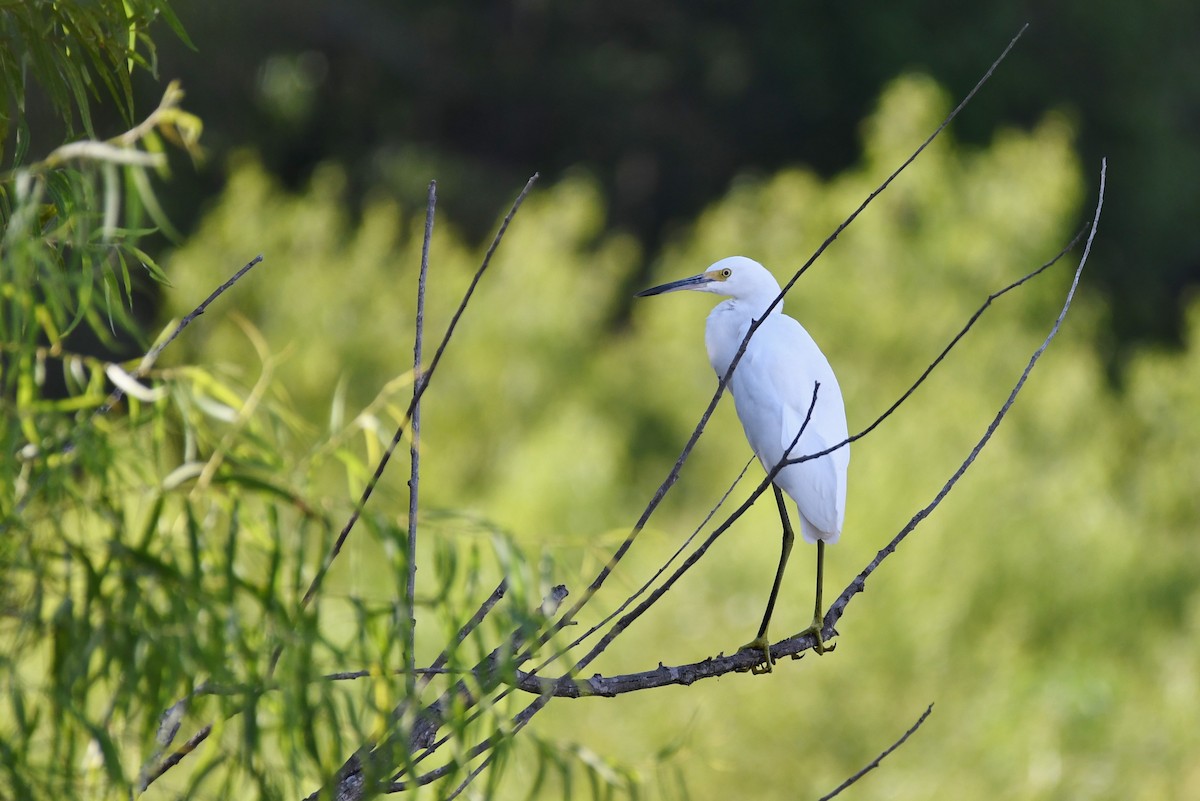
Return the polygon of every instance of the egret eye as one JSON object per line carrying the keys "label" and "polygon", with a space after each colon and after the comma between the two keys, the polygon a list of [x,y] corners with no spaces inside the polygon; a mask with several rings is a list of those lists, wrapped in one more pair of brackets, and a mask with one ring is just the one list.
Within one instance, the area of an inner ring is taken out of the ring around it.
{"label": "egret eye", "polygon": [[728,279],[732,274],[732,270],[728,268],[724,268],[726,269],[722,269],[720,274],[722,278]]}

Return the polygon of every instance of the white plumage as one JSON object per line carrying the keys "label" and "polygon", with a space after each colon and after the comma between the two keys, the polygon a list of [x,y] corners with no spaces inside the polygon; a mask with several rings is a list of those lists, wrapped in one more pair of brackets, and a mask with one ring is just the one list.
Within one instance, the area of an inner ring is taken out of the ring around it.
{"label": "white plumage", "polygon": [[[842,394],[832,368],[807,331],[796,320],[783,314],[780,302],[754,334],[730,381],[729,388],[750,446],[768,472],[781,460],[803,425],[816,390],[816,400],[809,423],[788,456],[793,458],[814,454],[845,441],[848,435]],[[708,283],[704,291],[731,296],[714,308],[707,318],[705,338],[709,359],[718,377],[724,375],[753,320],[759,318],[781,291],[778,282],[761,264],[744,257],[731,257],[715,263],[706,273],[732,271],[725,281]],[[844,521],[849,447],[845,446],[829,454],[784,468],[774,480],[796,504],[802,520],[802,537],[811,543],[819,539],[831,544],[838,541]]]}
{"label": "white plumage", "polygon": [[[750,446],[768,472],[785,456],[796,458],[820,452],[846,441],[848,432],[841,389],[828,362],[808,332],[795,320],[783,314],[778,303],[751,338],[730,379],[729,388]],[[719,260],[703,273],[642,291],[639,297],[686,289],[726,296],[708,315],[704,339],[710,362],[718,377],[725,375],[753,320],[760,318],[781,291],[774,276],[757,261],[737,256]],[[849,448],[846,444],[832,452],[798,464],[785,465],[773,482],[795,502],[801,521],[801,534],[806,542],[818,542],[818,585],[813,627],[818,652],[824,651],[820,623],[821,570],[824,544],[838,542],[844,522]],[[778,588],[791,546],[791,531],[783,507],[784,549],[759,637],[750,645],[764,648],[766,669],[770,669],[771,658],[765,636]],[[813,414],[805,428],[804,424],[811,405]],[[803,426],[799,440],[792,444]]]}

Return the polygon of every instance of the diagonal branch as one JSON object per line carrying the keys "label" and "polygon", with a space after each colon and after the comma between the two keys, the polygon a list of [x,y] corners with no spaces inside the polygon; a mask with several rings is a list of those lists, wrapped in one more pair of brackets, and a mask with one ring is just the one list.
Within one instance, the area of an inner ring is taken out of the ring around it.
{"label": "diagonal branch", "polygon": [[[490,264],[491,260],[509,225],[539,176],[535,172],[519,194],[497,231],[482,261],[452,318],[429,366],[418,379],[413,398],[405,415],[348,520],[339,534],[302,598],[301,608],[307,607],[323,582],[325,576],[340,552],[374,491],[403,435],[417,403],[425,391],[458,324],[480,280]],[[272,666],[276,663],[283,646],[279,646],[272,658]]]}
{"label": "diagonal branch", "polygon": [[901,746],[920,728],[932,712],[933,704],[931,703],[912,726],[893,744],[860,770],[848,778],[830,793],[822,797],[819,801],[829,801],[856,782],[880,764],[884,759]]}
{"label": "diagonal branch", "polygon": [[[185,328],[196,318],[205,312],[210,304],[229,289],[251,269],[263,260],[261,253],[240,269],[229,279],[217,288],[189,314],[182,318],[170,334],[151,349],[141,360],[138,366],[130,375],[135,379],[142,377],[149,371],[163,350],[180,335]],[[92,417],[107,414],[126,393],[118,385]]]}
{"label": "diagonal branch", "polygon": [[853,596],[864,590],[866,580],[898,546],[941,502],[952,489],[986,445],[1012,406],[1036,364],[1057,334],[1072,303],[1097,230],[1103,205],[1106,186],[1107,160],[1102,158],[1097,203],[1085,246],[1062,307],[1052,327],[1043,342],[1031,357],[1005,402],[971,452],[930,503],[916,514],[908,523],[847,587],[831,607],[824,620],[825,629],[829,630],[837,623]]}
{"label": "diagonal branch", "polygon": [[817,452],[789,459],[788,464],[797,464],[815,459],[840,449],[867,436],[908,400],[973,327],[995,300],[1012,291],[1038,276],[1066,256],[1078,243],[1091,227],[1091,223],[1085,223],[1076,234],[1058,254],[1037,268],[999,290],[990,294],[962,328],[927,367],[910,387],[866,428],[842,441]]}

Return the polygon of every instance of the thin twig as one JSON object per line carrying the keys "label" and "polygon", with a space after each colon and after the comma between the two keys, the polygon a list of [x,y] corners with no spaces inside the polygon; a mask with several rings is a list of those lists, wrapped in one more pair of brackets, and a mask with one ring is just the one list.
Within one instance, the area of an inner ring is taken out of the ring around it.
{"label": "thin twig", "polygon": [[445,801],[452,801],[463,793],[467,788],[492,762],[496,752],[492,750],[480,764],[470,771],[470,772],[458,786],[449,795],[445,797]]}
{"label": "thin twig", "polygon": [[212,725],[208,724],[197,731],[184,744],[161,763],[152,771],[146,775],[140,784],[139,792],[144,792],[148,786],[176,765],[185,757],[194,751],[196,747],[210,735],[212,730]]}
{"label": "thin twig", "polygon": [[[502,222],[485,255],[482,263],[452,318],[429,366],[420,376],[413,400],[348,519],[312,580],[301,601],[301,607],[306,608],[315,595],[374,491],[403,435],[416,403],[420,400],[434,373],[460,319],[505,232],[539,175],[535,173],[527,182]],[[272,656],[272,666],[276,663],[282,650],[281,644]]]}
{"label": "thin twig", "polygon": [[1097,203],[1086,243],[1063,305],[1050,331],[1040,346],[1031,357],[1005,402],[971,452],[930,503],[918,512],[850,584],[832,605],[824,620],[824,627],[827,631],[840,619],[847,605],[854,595],[864,590],[866,580],[913,530],[940,504],[977,457],[1007,414],[1039,359],[1056,336],[1071,305],[1096,234],[1103,205],[1106,186],[1107,160],[1102,158]]}
{"label": "thin twig", "polygon": [[[411,422],[409,498],[405,588],[404,657],[405,666],[410,672],[416,668],[415,641],[415,600],[417,533],[417,516],[419,504],[420,454],[420,396],[426,283],[436,204],[436,181],[431,181],[428,188],[427,210],[422,249],[416,301],[413,368],[414,376]],[[407,693],[411,696],[415,690],[415,674],[409,673],[406,682]]]}
{"label": "thin twig", "polygon": [[[254,258],[214,291],[199,305],[181,320],[169,336],[156,345],[143,357],[138,366],[131,374],[135,379],[144,376],[150,369],[163,350],[197,317],[204,313],[209,305],[238,281],[252,268],[264,259],[261,254]],[[117,387],[96,411],[93,417],[107,414],[125,394],[123,389]]]}
{"label": "thin twig", "polygon": [[839,442],[820,451],[789,459],[789,464],[797,464],[816,459],[840,449],[867,436],[909,399],[971,329],[991,305],[996,300],[1036,277],[1067,255],[1090,229],[1090,223],[1085,223],[1061,251],[1045,263],[999,290],[990,294],[967,322],[906,391],[870,424],[859,432]]}
{"label": "thin twig", "polygon": [[435,675],[447,673],[443,668],[447,664],[451,652],[460,646],[505,594],[507,590],[507,578],[501,580],[495,589],[484,601],[469,620],[458,631],[453,641],[444,648],[426,671],[417,670],[418,677],[413,688],[407,692],[407,697],[396,709],[393,714],[393,719],[401,719],[420,698],[420,694],[429,684]]}
{"label": "thin twig", "polygon": [[910,728],[894,743],[863,768],[847,779],[830,793],[822,797],[818,801],[828,801],[836,796],[863,777],[869,772],[879,766],[882,760],[888,756],[907,741],[922,725],[932,712],[933,704],[931,703],[924,712]]}
{"label": "thin twig", "polygon": [[652,576],[628,597],[615,609],[555,654],[556,657],[582,643],[622,613],[651,587],[690,546],[722,507],[744,477],[756,457],[751,456],[746,462],[738,475],[715,505],[676,550],[659,567]]}

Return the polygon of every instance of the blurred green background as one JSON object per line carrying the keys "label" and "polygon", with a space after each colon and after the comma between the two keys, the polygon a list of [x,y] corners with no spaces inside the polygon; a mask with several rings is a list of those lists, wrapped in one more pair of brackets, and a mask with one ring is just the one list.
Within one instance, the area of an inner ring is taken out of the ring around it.
{"label": "blurred green background", "polygon": [[[176,355],[254,378],[260,364],[241,319],[280,356],[276,388],[315,427],[367,403],[408,364],[426,182],[440,181],[427,320],[440,333],[503,209],[533,169],[544,175],[506,239],[426,398],[423,424],[425,537],[464,537],[457,516],[487,520],[556,562],[556,579],[579,591],[609,557],[668,470],[716,385],[702,348],[709,298],[676,296],[632,303],[633,289],[696,272],[726,254],[751,255],[785,278],[932,129],[1026,20],[1031,30],[963,117],[848,229],[790,294],[786,308],[814,334],[839,375],[852,431],[867,425],[906,388],[989,294],[1055,255],[1093,210],[1101,154],[1111,159],[1105,209],[1081,297],[1001,430],[956,490],[885,565],[846,612],[836,653],[782,664],[770,677],[742,676],[615,699],[555,702],[534,724],[537,730],[637,769],[659,795],[655,755],[670,746],[695,798],[814,798],[831,789],[897,738],[932,701],[936,710],[919,734],[845,797],[901,799],[1200,798],[1200,544],[1200,311],[1191,288],[1200,275],[1197,7],[1190,3],[903,4],[462,3],[304,2],[175,4],[197,50],[161,36],[159,74],[183,80],[212,157],[198,172],[181,163],[165,200],[184,237],[164,247],[163,318],[184,313],[256,252],[267,261],[179,342]],[[826,596],[833,597],[942,485],[982,433],[1056,315],[1078,252],[1034,283],[1000,302],[902,411],[853,448],[845,537],[827,558]],[[604,674],[700,659],[751,638],[779,549],[774,508],[762,502],[594,668]],[[730,404],[724,402],[661,511],[598,599],[592,614],[615,608],[701,520],[750,455]],[[811,598],[811,550],[795,553],[773,633],[802,630]],[[366,590],[375,548],[363,539],[336,569],[339,586]],[[403,516],[403,477],[390,473],[392,511]],[[516,770],[507,782],[514,799],[527,789]]]}

